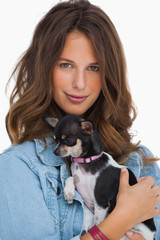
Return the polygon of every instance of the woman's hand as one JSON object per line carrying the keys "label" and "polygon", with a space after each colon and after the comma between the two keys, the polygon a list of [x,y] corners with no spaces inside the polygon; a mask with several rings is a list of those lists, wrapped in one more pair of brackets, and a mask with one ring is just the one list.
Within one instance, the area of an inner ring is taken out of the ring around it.
{"label": "woman's hand", "polygon": [[129,174],[127,169],[126,168],[122,168],[120,179],[119,191],[117,197],[117,201],[116,208],[121,209],[123,209],[126,219],[128,219],[128,223],[129,223],[131,227],[138,223],[150,218],[151,218],[159,214],[160,214],[160,210],[156,207],[160,202],[160,187],[156,185],[154,186],[153,187],[154,181],[155,181],[153,177],[148,177],[150,176],[140,178],[138,179],[138,183],[132,186],[129,185]]}

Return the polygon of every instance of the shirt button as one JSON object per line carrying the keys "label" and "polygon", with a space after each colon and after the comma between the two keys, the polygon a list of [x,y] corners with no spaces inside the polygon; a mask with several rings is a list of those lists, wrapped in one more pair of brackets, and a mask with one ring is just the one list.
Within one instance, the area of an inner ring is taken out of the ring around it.
{"label": "shirt button", "polygon": [[60,187],[57,187],[57,195],[60,195],[61,191]]}

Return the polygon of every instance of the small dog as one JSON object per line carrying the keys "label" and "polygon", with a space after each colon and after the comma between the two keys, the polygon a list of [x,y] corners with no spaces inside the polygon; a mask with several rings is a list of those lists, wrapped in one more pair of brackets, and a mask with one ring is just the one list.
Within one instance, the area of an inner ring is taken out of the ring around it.
{"label": "small dog", "polygon": [[[54,128],[54,138],[57,145],[54,151],[55,154],[64,158],[70,156],[71,158],[71,168],[72,176],[66,179],[64,191],[64,197],[70,205],[73,201],[75,192],[75,188],[81,195],[86,206],[84,208],[84,219],[82,235],[86,232],[93,226],[98,224],[106,218],[114,208],[116,203],[116,197],[118,192],[119,184],[120,170],[122,166],[116,163],[113,158],[102,150],[102,144],[99,136],[94,128],[92,123],[74,115],[67,115],[59,120],[50,116],[45,116],[44,120]],[[153,219],[148,220],[138,224],[133,227],[133,231],[139,232],[148,240],[153,240],[155,235],[156,230]],[[129,174],[129,184],[132,185],[137,183],[136,179],[133,173],[128,168]],[[124,240],[128,239],[125,235],[120,240]]]}

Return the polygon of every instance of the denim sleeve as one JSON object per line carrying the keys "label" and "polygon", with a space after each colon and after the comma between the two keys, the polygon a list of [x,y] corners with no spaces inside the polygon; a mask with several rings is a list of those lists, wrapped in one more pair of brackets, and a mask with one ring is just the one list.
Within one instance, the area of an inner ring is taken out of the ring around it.
{"label": "denim sleeve", "polygon": [[[153,176],[155,180],[155,184],[160,186],[160,168],[156,161],[150,164],[144,163],[141,171],[140,177],[145,176]],[[153,155],[151,151],[146,147],[142,145],[141,144],[140,154],[142,158],[148,158],[153,157]]]}
{"label": "denim sleeve", "polygon": [[15,156],[12,155],[12,151],[1,155],[0,158],[0,240],[14,240],[12,239],[20,240],[31,240],[35,239],[40,240],[60,240],[59,232],[46,206],[41,189],[40,182],[38,178],[30,169],[26,163],[22,160],[23,156],[19,155]]}
{"label": "denim sleeve", "polygon": [[[143,167],[141,171],[140,177],[145,176],[150,176],[154,177],[155,181],[154,185],[159,185],[160,187],[160,168],[158,164],[156,163],[158,162],[153,162],[153,164],[150,164],[144,163]],[[141,146],[141,151],[140,153],[142,158],[148,158],[153,157],[153,155],[151,151],[146,147],[145,146]],[[154,216],[154,220],[156,225],[157,232],[156,230],[156,238],[154,239],[159,240],[160,240],[160,215],[159,215],[155,217]],[[160,204],[156,207],[160,208]]]}
{"label": "denim sleeve", "polygon": [[78,236],[76,236],[70,240],[80,240],[80,235]]}

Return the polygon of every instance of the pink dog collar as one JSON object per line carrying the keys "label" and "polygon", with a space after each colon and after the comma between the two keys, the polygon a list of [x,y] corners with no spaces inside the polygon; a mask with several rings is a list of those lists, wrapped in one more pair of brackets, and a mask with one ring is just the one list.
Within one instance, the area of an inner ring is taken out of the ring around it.
{"label": "pink dog collar", "polygon": [[71,157],[71,161],[73,162],[80,163],[89,163],[101,157],[103,153],[103,151],[98,155],[97,155],[87,158],[79,158]]}

